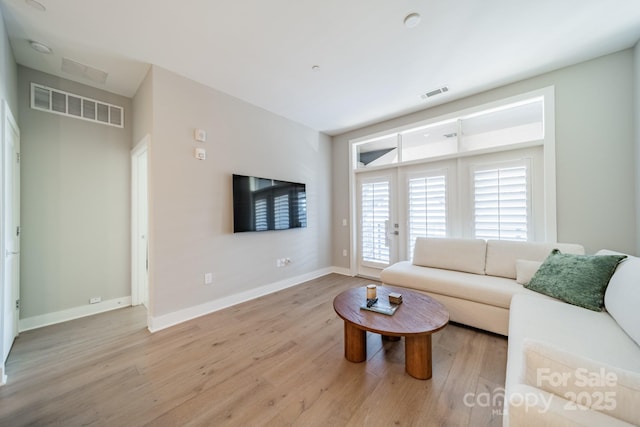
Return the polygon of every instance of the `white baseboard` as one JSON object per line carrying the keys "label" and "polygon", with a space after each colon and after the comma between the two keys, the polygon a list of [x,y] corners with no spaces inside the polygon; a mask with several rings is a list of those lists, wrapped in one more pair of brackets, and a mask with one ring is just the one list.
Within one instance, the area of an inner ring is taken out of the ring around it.
{"label": "white baseboard", "polygon": [[[152,333],[204,315],[284,289],[318,278],[331,273],[352,276],[350,269],[336,267],[330,267],[269,284],[240,293],[211,301],[164,315],[148,318],[148,328]],[[37,316],[21,319],[19,325],[20,332],[26,331],[116,309],[131,305],[131,296],[101,302]]]}
{"label": "white baseboard", "polygon": [[7,381],[7,377],[5,373],[5,369],[4,364],[0,364],[0,386],[6,385]]}
{"label": "white baseboard", "polygon": [[332,272],[334,273],[343,275],[347,276],[352,277],[354,276],[349,268],[336,267],[332,267]]}
{"label": "white baseboard", "polygon": [[99,303],[86,305],[51,313],[20,319],[19,328],[20,332],[26,331],[54,324],[76,319],[132,305],[131,304],[131,296],[124,297],[103,301]]}
{"label": "white baseboard", "polygon": [[276,292],[331,273],[340,273],[333,267],[328,267],[305,274],[255,288],[243,292],[207,302],[196,306],[159,316],[149,318],[148,328],[152,333],[216,311],[272,293]]}

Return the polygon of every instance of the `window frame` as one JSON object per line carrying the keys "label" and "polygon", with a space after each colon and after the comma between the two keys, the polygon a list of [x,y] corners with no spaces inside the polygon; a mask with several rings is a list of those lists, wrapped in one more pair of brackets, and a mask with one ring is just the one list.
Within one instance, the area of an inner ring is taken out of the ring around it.
{"label": "window frame", "polygon": [[[540,184],[542,194],[536,194],[537,200],[532,207],[532,216],[542,218],[533,224],[534,233],[530,240],[537,241],[557,241],[556,186],[555,129],[555,91],[553,86],[544,88],[479,105],[470,108],[385,130],[350,140],[349,158],[349,187],[351,228],[350,243],[352,257],[350,269],[353,274],[357,274],[357,249],[358,235],[356,203],[356,182],[359,174],[380,171],[393,170],[399,177],[412,167],[423,167],[449,161],[457,163],[457,180],[462,181],[464,173],[462,165],[468,163],[470,158],[480,158],[485,155],[509,152],[522,149],[538,147],[542,148],[541,161],[532,166],[541,171]],[[422,127],[427,128],[449,120],[455,120],[465,117],[471,117],[519,103],[524,103],[534,98],[541,98],[543,102],[543,139],[470,151],[459,151],[453,154],[403,162],[401,157],[402,147],[401,133]],[[398,135],[398,162],[369,168],[358,168],[358,147],[368,142],[386,138],[393,134]],[[462,212],[470,212],[463,199],[465,195],[459,194],[454,202],[450,194],[448,204],[449,215],[456,216],[460,226],[447,226],[450,232],[449,237],[469,237],[469,224]],[[405,224],[405,200],[397,200],[402,208],[398,214],[402,224]],[[404,258],[408,249],[401,245],[399,255]],[[398,191],[398,197],[406,198],[402,191]],[[399,183],[404,183],[405,179],[398,179]],[[405,226],[401,233],[407,233]],[[459,206],[453,207],[452,202]]]}

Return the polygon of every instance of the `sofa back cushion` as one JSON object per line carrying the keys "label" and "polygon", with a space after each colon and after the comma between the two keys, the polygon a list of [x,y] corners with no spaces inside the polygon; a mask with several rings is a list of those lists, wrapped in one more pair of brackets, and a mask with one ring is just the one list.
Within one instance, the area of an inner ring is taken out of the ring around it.
{"label": "sofa back cushion", "polygon": [[[604,297],[605,308],[623,330],[640,346],[640,258],[629,256],[619,263],[616,270],[610,280]],[[602,250],[595,255],[606,255],[615,254],[616,252]]]}
{"label": "sofa back cushion", "polygon": [[428,238],[418,237],[415,245],[413,261],[414,265],[452,270],[477,274],[484,274],[485,270],[486,246],[486,242],[481,239]]}
{"label": "sofa back cushion", "polygon": [[516,263],[517,259],[543,262],[550,253],[554,249],[558,249],[563,253],[582,255],[584,254],[584,246],[576,244],[555,243],[521,242],[501,240],[487,240],[485,273],[489,275],[502,277],[516,279],[517,275],[516,268]]}

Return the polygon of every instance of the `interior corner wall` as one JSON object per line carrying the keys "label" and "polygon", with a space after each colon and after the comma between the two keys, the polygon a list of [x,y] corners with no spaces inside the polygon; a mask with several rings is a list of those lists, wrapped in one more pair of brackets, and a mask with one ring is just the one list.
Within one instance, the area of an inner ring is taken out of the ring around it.
{"label": "interior corner wall", "polygon": [[0,11],[0,76],[3,76],[0,80],[0,100],[6,100],[16,120],[18,119],[18,95],[17,97],[18,88],[17,65],[15,61],[6,30],[4,20]]}
{"label": "interior corner wall", "polygon": [[[607,248],[633,254],[640,250],[636,241],[636,166],[635,124],[637,120],[633,113],[633,49],[623,51],[561,69],[408,115],[333,137],[333,168],[334,182],[349,182],[349,140],[450,113],[549,86],[555,86],[557,228],[559,241],[582,243],[590,254],[602,248]],[[338,267],[350,268],[349,259],[342,256],[342,250],[349,247],[349,227],[341,227],[342,218],[349,218],[349,196],[347,187],[334,185],[333,264]]]}
{"label": "interior corner wall", "polygon": [[[297,123],[158,67],[153,66],[153,126],[151,147],[149,155],[150,239],[150,303],[156,317],[202,305],[239,294],[249,294],[258,288],[331,268],[331,144],[328,136]],[[308,227],[299,229],[258,232],[232,233],[232,177],[233,173],[306,183],[307,194]],[[200,143],[193,140],[196,127],[207,131],[207,142]],[[195,147],[206,148],[206,160],[197,160],[194,156]],[[276,259],[289,257],[292,263],[279,269],[276,265]],[[212,285],[204,285],[204,273],[213,273]]]}
{"label": "interior corner wall", "polygon": [[[95,297],[107,301],[130,296],[130,158],[132,111],[130,99],[20,66],[18,71],[19,103],[19,124],[21,131],[22,238],[21,243],[21,321],[73,309],[89,306],[89,299]],[[124,129],[36,110],[30,108],[30,86],[32,82],[121,106],[125,111]]]}
{"label": "interior corner wall", "polygon": [[153,91],[153,66],[149,70],[141,83],[132,101],[133,114],[134,120],[132,124],[132,149],[147,135],[151,135],[153,130],[153,101],[152,97]]}

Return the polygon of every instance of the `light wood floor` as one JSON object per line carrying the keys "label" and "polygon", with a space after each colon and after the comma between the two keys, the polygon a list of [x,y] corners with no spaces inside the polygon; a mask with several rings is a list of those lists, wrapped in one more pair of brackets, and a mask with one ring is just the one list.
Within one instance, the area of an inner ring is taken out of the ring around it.
{"label": "light wood floor", "polygon": [[350,363],[343,358],[343,323],[333,311],[332,300],[342,290],[372,282],[364,279],[330,275],[322,278],[175,326],[152,335],[146,329],[146,311],[141,307],[126,308],[95,316],[22,333],[16,342],[7,362],[8,385],[0,388],[0,426],[42,425],[167,426],[203,425],[212,426],[466,426],[501,425],[500,408],[465,404],[465,393],[491,393],[503,387],[507,345],[506,338],[452,324],[433,336],[433,379],[425,381],[415,379],[404,373],[404,342],[383,342],[378,335],[368,334],[368,360],[359,364]]}

